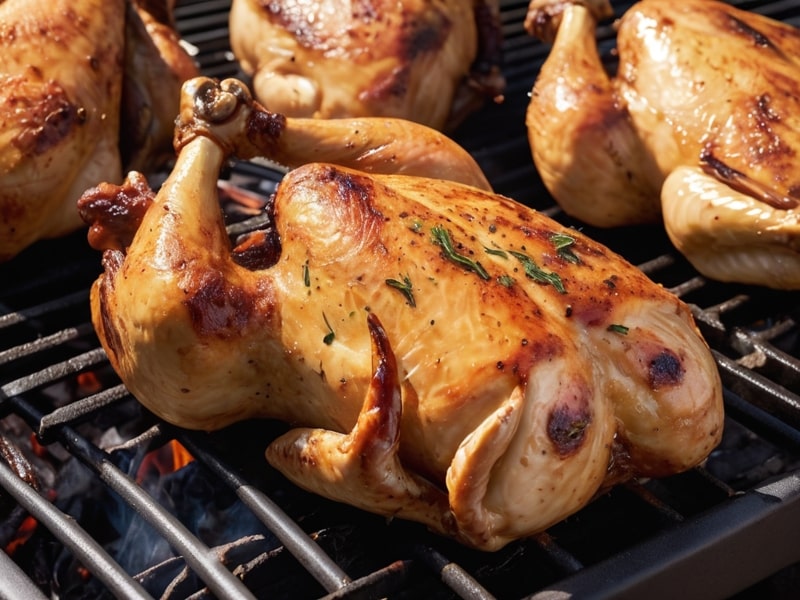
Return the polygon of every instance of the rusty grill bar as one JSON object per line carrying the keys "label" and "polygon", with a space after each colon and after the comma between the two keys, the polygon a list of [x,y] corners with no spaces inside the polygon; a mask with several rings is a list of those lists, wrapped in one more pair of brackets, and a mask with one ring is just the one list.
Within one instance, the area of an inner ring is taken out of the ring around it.
{"label": "rusty grill bar", "polygon": [[[660,227],[602,231],[573,223],[555,207],[535,173],[523,128],[527,95],[547,50],[523,33],[526,2],[503,2],[507,91],[504,104],[488,106],[453,135],[478,159],[497,191],[534,206],[566,224],[574,224],[625,257],[692,306],[697,322],[714,352],[723,379],[727,415],[725,438],[704,467],[662,480],[639,481],[615,488],[569,519],[538,536],[490,554],[472,551],[428,533],[416,524],[385,520],[302,492],[269,469],[262,450],[285,426],[269,422],[247,422],[213,434],[185,431],[161,422],[138,406],[109,367],[89,322],[88,288],[100,270],[99,255],[88,248],[84,232],[36,246],[0,268],[0,451],[0,514],[6,521],[0,531],[0,577],[6,597],[233,598],[273,597],[310,598],[524,598],[649,596],[722,597],[746,590],[764,592],[799,584],[800,546],[800,295],[712,282],[700,277],[672,248]],[[208,76],[241,76],[228,50],[226,0],[183,0],[177,14],[181,30]],[[138,478],[147,456],[177,440],[195,461],[175,472],[169,488],[150,489]],[[281,175],[260,165],[237,163],[225,177],[237,187],[268,195]],[[48,495],[74,462],[81,477],[101,492],[85,492],[79,502]],[[800,26],[800,10],[793,1],[734,3]],[[184,499],[205,496],[222,518],[204,529],[182,505]],[[135,535],[131,546],[109,541],[105,513],[121,513]],[[171,547],[170,556],[146,563],[128,564],[137,542]],[[30,485],[24,473],[39,470],[38,455],[46,455],[63,470],[43,476],[39,492]],[[610,23],[597,34],[610,64],[613,33]],[[34,533],[9,553],[29,515],[36,521]],[[258,226],[261,221],[232,215],[231,233]],[[90,373],[98,383],[81,387],[80,377]],[[103,440],[109,428],[120,432],[113,444]],[[615,3],[619,13],[632,3]],[[52,560],[36,558],[45,551]]]}

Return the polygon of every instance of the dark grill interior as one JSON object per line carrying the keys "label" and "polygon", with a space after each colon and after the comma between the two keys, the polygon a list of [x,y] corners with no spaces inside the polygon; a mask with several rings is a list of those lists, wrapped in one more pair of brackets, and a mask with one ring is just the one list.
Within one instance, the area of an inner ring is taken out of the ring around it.
{"label": "dark grill interior", "polygon": [[[8,597],[25,598],[211,598],[419,598],[616,597],[620,596],[675,597],[789,597],[800,582],[800,359],[800,294],[708,282],[675,253],[660,227],[597,231],[572,222],[557,210],[536,176],[525,137],[524,114],[530,88],[547,50],[523,33],[526,2],[503,2],[506,73],[509,83],[504,104],[490,105],[467,121],[454,137],[475,155],[497,190],[581,229],[621,254],[689,303],[716,356],[724,382],[727,416],[725,438],[704,467],[662,480],[639,481],[615,488],[572,517],[538,537],[512,544],[497,553],[474,552],[431,534],[415,524],[386,520],[299,491],[268,467],[262,451],[284,424],[253,420],[210,435],[184,431],[157,420],[129,396],[108,365],[89,322],[88,288],[100,271],[100,256],[85,243],[85,232],[36,245],[0,269],[0,452],[8,461],[0,461],[0,581]],[[177,9],[180,27],[206,74],[220,78],[240,74],[228,51],[226,12],[229,2],[184,0]],[[265,196],[280,176],[258,165],[236,164],[223,176],[236,186]],[[800,9],[794,1],[734,3],[800,26]],[[230,212],[232,234],[259,222],[238,211]],[[181,446],[195,459],[177,470],[169,467]],[[599,34],[611,66],[612,30],[609,24]],[[616,3],[618,15],[631,3]]]}

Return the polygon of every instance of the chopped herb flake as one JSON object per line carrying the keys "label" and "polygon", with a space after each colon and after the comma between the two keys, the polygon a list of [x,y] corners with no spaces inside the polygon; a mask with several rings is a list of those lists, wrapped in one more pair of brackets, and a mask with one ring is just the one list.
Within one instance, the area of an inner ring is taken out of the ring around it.
{"label": "chopped herb flake", "polygon": [[386,279],[384,283],[400,291],[405,297],[409,305],[412,307],[416,307],[415,299],[413,295],[413,287],[408,275],[402,276],[402,281],[394,279]]}
{"label": "chopped herb flake", "polygon": [[468,270],[475,272],[478,276],[485,280],[491,279],[489,274],[480,263],[468,257],[457,252],[454,248],[449,232],[441,226],[435,226],[431,228],[433,243],[442,247],[445,257],[453,262],[460,265]]}
{"label": "chopped herb flake", "polygon": [[497,282],[505,287],[509,288],[513,286],[515,282],[514,278],[506,274],[497,277]]}
{"label": "chopped herb flake", "polygon": [[623,325],[617,324],[610,324],[607,329],[608,331],[618,333],[623,335],[627,335],[629,328]]}
{"label": "chopped herb flake", "polygon": [[414,232],[418,233],[422,231],[424,225],[422,220],[416,217],[406,219],[406,224],[409,229]]}
{"label": "chopped herb flake", "polygon": [[309,268],[308,261],[307,259],[303,265],[303,280],[305,287],[310,287],[310,273]]}

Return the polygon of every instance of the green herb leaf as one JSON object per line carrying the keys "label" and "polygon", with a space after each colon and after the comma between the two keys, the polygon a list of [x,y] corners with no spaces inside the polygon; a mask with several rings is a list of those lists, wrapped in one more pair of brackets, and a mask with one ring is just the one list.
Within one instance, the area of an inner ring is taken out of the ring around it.
{"label": "green herb leaf", "polygon": [[412,232],[418,233],[422,231],[424,224],[420,218],[416,217],[406,219],[406,225]]}
{"label": "green herb leaf", "polygon": [[402,281],[394,279],[386,279],[384,283],[400,291],[405,297],[409,305],[412,307],[416,307],[415,299],[413,295],[413,287],[408,275],[402,276]]}
{"label": "green herb leaf", "polygon": [[522,263],[526,276],[536,281],[543,283],[552,285],[560,294],[565,294],[566,290],[559,275],[555,273],[545,271],[538,266],[533,259],[523,253],[515,251],[509,251],[510,254],[516,258]]}
{"label": "green herb leaf", "polygon": [[310,273],[309,268],[308,261],[307,259],[303,265],[303,280],[305,287],[310,287]]}
{"label": "green herb leaf", "polygon": [[483,266],[478,262],[464,255],[457,252],[454,248],[449,232],[442,227],[437,225],[431,228],[433,243],[442,247],[445,257],[455,263],[460,265],[468,270],[475,272],[478,276],[485,280],[489,280],[490,276]]}
{"label": "green herb leaf", "polygon": [[629,331],[629,328],[623,325],[617,324],[612,324],[607,327],[607,331],[618,333],[626,336]]}
{"label": "green herb leaf", "polygon": [[335,338],[335,334],[324,312],[322,314],[324,322],[327,327],[329,331],[323,338],[323,342],[327,345],[331,345]]}
{"label": "green herb leaf", "polygon": [[487,247],[484,247],[485,252],[488,254],[502,257],[503,258],[507,258],[508,255],[504,250],[491,248]]}
{"label": "green herb leaf", "polygon": [[515,282],[514,278],[506,274],[503,274],[497,278],[498,283],[505,287],[509,288],[513,286]]}
{"label": "green herb leaf", "polygon": [[571,248],[576,241],[573,237],[563,233],[554,233],[550,238],[559,256],[565,260],[574,264],[579,264],[580,260]]}

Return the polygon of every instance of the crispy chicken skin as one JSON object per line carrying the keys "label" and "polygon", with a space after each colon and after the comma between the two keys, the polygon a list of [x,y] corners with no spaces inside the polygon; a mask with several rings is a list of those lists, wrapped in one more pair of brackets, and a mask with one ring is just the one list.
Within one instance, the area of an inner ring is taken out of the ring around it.
{"label": "crispy chicken skin", "polygon": [[136,173],[122,186],[105,184],[87,192],[79,202],[95,248],[103,249],[104,272],[91,288],[93,323],[114,367],[133,394],[154,413],[179,426],[210,430],[250,417],[278,418],[295,426],[268,446],[267,460],[296,483],[312,491],[381,514],[415,520],[471,546],[489,551],[544,529],[584,506],[603,488],[635,475],[663,476],[697,466],[719,442],[723,425],[721,386],[715,363],[685,304],[603,246],[508,198],[459,182],[405,175],[374,174],[331,163],[314,162],[292,169],[280,183],[270,207],[271,225],[262,235],[261,262],[243,266],[234,259],[222,219],[216,185],[219,170],[229,157],[271,156],[273,124],[239,81],[197,79],[186,83],[176,138],[179,154],[174,170],[156,195]]}
{"label": "crispy chicken skin", "polygon": [[656,221],[662,218],[672,242],[701,273],[714,279],[800,290],[800,168],[796,157],[800,146],[800,31],[788,25],[711,0],[644,0],[632,6],[617,23],[618,69],[610,78],[599,57],[595,35],[598,21],[613,16],[608,0],[532,0],[525,25],[532,34],[554,45],[535,83],[527,115],[528,134],[535,163],[548,189],[567,213],[593,225],[606,227]]}
{"label": "crispy chicken skin", "polygon": [[409,119],[442,130],[451,130],[489,98],[500,99],[505,83],[500,70],[502,37],[497,0],[330,0],[315,2],[297,0],[233,0],[229,23],[231,47],[245,72],[252,76],[254,95],[271,110],[295,117],[329,118],[385,116]]}
{"label": "crispy chicken skin", "polygon": [[117,0],[44,1],[38,0],[6,0],[0,3],[0,192],[0,260],[7,260],[38,239],[62,235],[83,225],[74,205],[83,190],[104,180],[121,181],[125,169],[149,170],[171,151],[171,137],[182,81],[197,74],[193,64],[179,47],[174,32],[148,12],[148,8]]}

